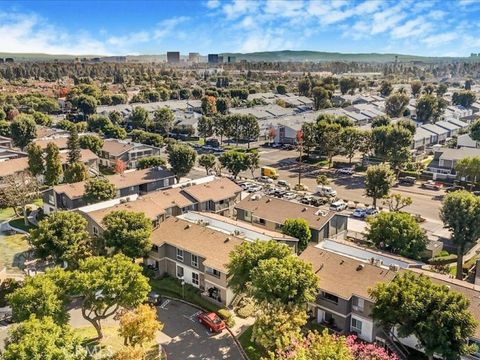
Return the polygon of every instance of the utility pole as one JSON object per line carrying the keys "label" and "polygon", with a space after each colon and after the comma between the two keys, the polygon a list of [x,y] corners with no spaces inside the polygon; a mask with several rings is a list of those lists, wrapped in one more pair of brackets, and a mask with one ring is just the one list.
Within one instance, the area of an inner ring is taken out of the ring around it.
{"label": "utility pole", "polygon": [[302,130],[298,130],[296,135],[297,143],[299,147],[299,160],[298,179],[298,187],[300,190],[301,184],[302,167],[303,153],[303,134]]}

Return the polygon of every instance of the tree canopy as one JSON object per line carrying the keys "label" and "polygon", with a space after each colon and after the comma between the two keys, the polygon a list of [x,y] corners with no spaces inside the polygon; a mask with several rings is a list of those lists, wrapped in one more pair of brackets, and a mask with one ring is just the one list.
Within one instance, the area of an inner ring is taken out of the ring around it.
{"label": "tree canopy", "polygon": [[282,226],[282,232],[287,235],[295,237],[299,240],[298,247],[300,252],[304,250],[308,245],[311,239],[312,234],[311,233],[308,222],[305,219],[299,218],[295,219],[285,219],[284,223]]}
{"label": "tree canopy", "polygon": [[186,176],[191,170],[194,166],[196,161],[196,154],[195,150],[191,147],[187,145],[179,144],[174,144],[168,148],[168,160],[170,164],[172,172],[176,175],[177,179],[181,177]]}
{"label": "tree canopy", "polygon": [[393,172],[388,165],[384,164],[374,165],[368,167],[366,174],[365,183],[366,195],[373,198],[373,206],[376,207],[377,199],[384,197],[388,195],[391,188],[394,184],[395,180],[395,176]]}
{"label": "tree canopy", "polygon": [[94,203],[109,200],[115,198],[117,194],[115,186],[105,177],[97,177],[88,179],[85,185],[85,190],[84,197],[87,203]]}

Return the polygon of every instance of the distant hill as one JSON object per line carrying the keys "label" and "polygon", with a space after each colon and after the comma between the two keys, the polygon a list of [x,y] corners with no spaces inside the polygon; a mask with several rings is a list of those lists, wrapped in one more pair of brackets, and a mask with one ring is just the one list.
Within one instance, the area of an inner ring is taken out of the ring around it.
{"label": "distant hill", "polygon": [[389,53],[384,54],[380,53],[345,53],[331,52],[309,51],[301,51],[283,50],[281,51],[258,52],[248,53],[222,53],[223,57],[230,56],[235,56],[237,61],[241,60],[254,61],[262,61],[273,62],[282,61],[305,62],[305,61],[320,62],[345,61],[350,62],[390,62],[395,61],[396,56],[398,56],[398,61],[406,62],[411,61],[434,62],[439,62],[457,60],[469,60],[470,58],[436,57],[429,57]]}
{"label": "distant hill", "polygon": [[[418,61],[420,62],[431,63],[453,61],[457,60],[466,61],[480,61],[480,57],[431,57],[389,53],[344,53],[332,52],[310,51],[301,51],[283,50],[281,51],[276,51],[245,53],[221,53],[225,58],[228,56],[235,56],[237,61],[244,60],[255,62],[330,62],[334,61],[347,62],[377,62],[381,63],[392,62],[398,57],[398,61],[403,62]],[[61,60],[72,60],[76,58],[87,58],[102,57],[102,55],[60,55],[40,53],[5,53],[0,53],[0,58],[14,58],[16,62],[29,61],[52,61],[56,59]],[[166,60],[166,54],[152,54],[150,55],[126,55],[128,61],[143,62],[160,62]],[[182,59],[187,59],[186,54],[182,54]],[[201,59],[207,59],[203,55]]]}

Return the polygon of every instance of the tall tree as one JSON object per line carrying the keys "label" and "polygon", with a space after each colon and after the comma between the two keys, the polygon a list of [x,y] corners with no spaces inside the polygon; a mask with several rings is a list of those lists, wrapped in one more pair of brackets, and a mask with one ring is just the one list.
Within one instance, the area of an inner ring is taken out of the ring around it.
{"label": "tall tree", "polygon": [[87,222],[83,216],[76,212],[56,211],[48,217],[42,220],[38,223],[38,227],[31,231],[31,242],[38,256],[44,258],[51,256],[57,261],[61,261],[66,262],[70,267],[75,267],[80,259],[86,258],[92,254],[92,243],[89,235],[86,229]]}
{"label": "tall tree", "polygon": [[299,81],[298,84],[298,90],[300,95],[305,96],[310,96],[311,83],[309,78],[307,77],[305,77],[305,78]]}
{"label": "tall tree", "polygon": [[133,259],[145,256],[151,249],[150,237],[153,229],[151,220],[147,218],[143,212],[132,212],[121,210],[119,211],[114,211],[107,215],[102,221],[105,227],[103,237],[107,246],[113,248],[115,252],[124,254]]}
{"label": "tall tree", "polygon": [[298,247],[299,253],[306,249],[310,241],[312,236],[308,222],[305,219],[299,218],[295,219],[286,219],[282,227],[282,232],[287,235],[295,237],[299,240]]}
{"label": "tall tree", "polygon": [[148,112],[143,108],[139,106],[136,106],[132,111],[130,115],[129,120],[130,124],[135,128],[142,128],[146,130],[151,124],[151,123]]}
{"label": "tall tree", "polygon": [[468,245],[476,242],[480,236],[480,198],[466,191],[456,191],[446,195],[442,203],[442,207],[440,211],[440,216],[446,227],[451,231],[452,235],[451,239],[457,247],[457,271],[456,278],[463,281],[463,257],[465,249]]}
{"label": "tall tree", "polygon": [[10,124],[10,132],[14,145],[19,147],[23,149],[32,141],[36,138],[37,132],[36,128],[36,124],[32,116],[23,114],[15,117],[15,118]]}
{"label": "tall tree", "polygon": [[63,169],[58,146],[53,143],[48,143],[46,150],[45,175],[45,183],[51,186],[56,185],[60,183],[63,176]]}
{"label": "tall tree", "polygon": [[36,178],[32,177],[28,172],[22,172],[15,175],[4,176],[0,183],[0,207],[11,207],[17,216],[21,214],[17,211],[20,208],[24,218],[25,225],[28,225],[26,206],[39,196],[39,184]]}
{"label": "tall tree", "polygon": [[84,197],[87,203],[95,203],[108,200],[113,199],[117,196],[116,188],[107,178],[103,177],[98,177],[96,178],[91,178],[86,182],[85,187]]}
{"label": "tall tree", "polygon": [[256,177],[255,176],[255,171],[259,168],[260,160],[260,156],[258,152],[259,151],[253,151],[248,153],[247,154],[247,165],[252,175],[252,178]]}
{"label": "tall tree", "polygon": [[231,173],[234,178],[238,178],[237,177],[239,173],[248,169],[248,157],[246,153],[232,150],[231,150],[222,154],[219,159],[221,165],[225,168]]}
{"label": "tall tree", "polygon": [[330,100],[330,93],[325,88],[317,86],[312,89],[312,94],[314,101],[314,109],[317,110],[328,108],[333,106]]}
{"label": "tall tree", "polygon": [[461,294],[450,290],[447,286],[434,283],[426,276],[406,272],[397,276],[389,283],[380,283],[369,292],[375,303],[372,313],[373,317],[389,330],[395,327],[400,337],[406,337],[413,335],[417,338],[429,359],[433,359],[434,354],[439,354],[445,359],[458,359],[460,355],[469,354],[474,348],[468,345],[469,338],[474,334],[477,324],[469,310],[469,301]]}
{"label": "tall tree", "polygon": [[74,102],[75,102],[78,108],[84,115],[86,117],[95,113],[96,111],[96,107],[98,103],[97,99],[95,97],[88,95],[81,95],[77,97],[76,97]]}
{"label": "tall tree", "polygon": [[333,156],[338,155],[341,150],[341,146],[340,139],[342,130],[342,126],[337,123],[329,123],[325,121],[321,121],[317,123],[317,144],[321,152],[327,157],[329,166],[333,165],[332,164],[332,160]]}
{"label": "tall tree", "polygon": [[142,274],[142,270],[140,266],[124,255],[118,254],[110,258],[100,257],[90,257],[81,261],[78,270],[74,272],[74,292],[82,297],[81,306],[82,316],[93,325],[96,330],[99,339],[103,338],[102,326],[101,321],[116,314],[121,307],[130,308],[138,306],[144,302],[150,289],[147,278]]}
{"label": "tall tree", "polygon": [[393,89],[391,82],[387,81],[383,81],[381,84],[379,91],[382,96],[387,97],[392,93]]}
{"label": "tall tree", "polygon": [[102,150],[104,142],[101,138],[95,135],[84,135],[79,138],[79,144],[82,149],[88,149],[95,153],[95,154],[99,155],[101,150]]}
{"label": "tall tree", "polygon": [[205,168],[207,176],[209,174],[210,170],[214,169],[217,162],[216,157],[215,155],[211,154],[204,154],[200,156],[198,160],[199,165]]}
{"label": "tall tree", "polygon": [[428,123],[435,119],[435,116],[437,113],[438,102],[436,97],[432,95],[422,95],[417,102],[416,108],[417,118],[420,121],[424,123]]}
{"label": "tall tree", "polygon": [[409,104],[409,98],[408,96],[404,94],[394,93],[387,98],[385,102],[385,111],[389,116],[394,117],[398,117],[402,116],[405,110],[407,105]]}
{"label": "tall tree", "polygon": [[462,92],[454,92],[453,96],[452,97],[452,103],[456,105],[460,105],[465,107],[468,108],[476,101],[476,97],[474,93],[470,91],[464,91]]}
{"label": "tall tree", "polygon": [[87,360],[89,357],[87,351],[82,345],[82,339],[76,336],[69,325],[57,325],[52,318],[48,317],[41,319],[32,316],[30,319],[14,326],[10,331],[5,343],[5,349],[2,355],[2,360],[37,359],[67,360],[71,359],[80,360]]}
{"label": "tall tree", "polygon": [[69,151],[68,154],[68,165],[72,165],[80,161],[81,161],[81,151],[78,133],[76,127],[73,127],[71,131],[70,130],[70,135],[67,142],[67,146]]}
{"label": "tall tree", "polygon": [[180,144],[176,144],[167,148],[168,156],[168,160],[170,164],[172,172],[176,175],[177,180],[184,176],[188,174],[194,166],[196,161],[196,151],[189,146]]}
{"label": "tall tree", "polygon": [[415,97],[419,94],[420,94],[422,87],[422,82],[415,80],[416,81],[412,81],[410,85],[411,87],[411,92],[414,97]]}
{"label": "tall tree", "polygon": [[471,125],[470,130],[470,135],[472,139],[478,142],[480,142],[480,119],[478,119]]}
{"label": "tall tree", "polygon": [[382,198],[388,195],[391,188],[395,182],[395,175],[388,165],[384,164],[374,165],[368,167],[366,172],[365,183],[366,195],[373,198],[373,206],[376,207],[377,203],[377,199]]}
{"label": "tall tree", "polygon": [[124,345],[134,347],[138,345],[142,346],[154,340],[157,332],[163,330],[163,324],[157,320],[157,309],[146,304],[141,304],[137,308],[128,311],[121,315],[120,320],[119,334],[124,338]]}
{"label": "tall tree", "polygon": [[68,183],[74,183],[83,181],[87,179],[89,175],[86,166],[81,162],[76,162],[67,166],[67,168],[64,175],[64,181]]}
{"label": "tall tree", "polygon": [[155,167],[165,167],[166,165],[166,161],[160,156],[149,156],[151,157],[146,157],[139,160],[138,159],[137,165],[137,169],[143,169]]}
{"label": "tall tree", "polygon": [[198,120],[197,129],[199,136],[203,137],[205,141],[209,137],[213,136],[214,132],[214,122],[211,117],[203,116]]}
{"label": "tall tree", "polygon": [[426,248],[428,241],[427,237],[424,231],[418,224],[414,217],[408,213],[400,212],[382,212],[374,217],[370,217],[367,219],[369,226],[366,238],[378,247],[404,256],[416,259],[420,259]]}
{"label": "tall tree", "polygon": [[174,124],[175,118],[174,114],[172,110],[168,108],[162,108],[154,111],[153,122],[155,130],[160,132],[162,134],[168,134],[172,129]]}
{"label": "tall tree", "polygon": [[258,122],[256,118],[252,115],[246,115],[241,117],[240,121],[240,125],[241,129],[240,132],[242,139],[247,141],[247,147],[250,148],[250,141],[256,141],[260,134],[260,130]]}
{"label": "tall tree", "polygon": [[34,176],[38,176],[43,174],[45,170],[45,167],[43,155],[43,151],[39,145],[34,143],[30,143],[27,147],[29,169],[30,173]]}
{"label": "tall tree", "polygon": [[351,163],[353,158],[357,152],[359,152],[362,147],[365,138],[363,134],[361,129],[354,127],[348,127],[343,129],[340,135],[340,141],[342,150],[342,154],[346,156],[349,160],[349,163]]}

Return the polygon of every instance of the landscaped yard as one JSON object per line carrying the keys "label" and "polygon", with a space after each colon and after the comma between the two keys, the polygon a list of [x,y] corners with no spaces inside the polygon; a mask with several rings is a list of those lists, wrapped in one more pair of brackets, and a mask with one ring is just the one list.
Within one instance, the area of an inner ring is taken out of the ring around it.
{"label": "landscaped yard", "polygon": [[25,235],[21,234],[9,235],[0,234],[0,268],[6,267],[8,271],[9,270],[18,270],[25,260],[25,252],[31,249],[26,239]]}
{"label": "landscaped yard", "polygon": [[253,330],[253,326],[251,326],[245,330],[238,338],[239,341],[242,347],[250,360],[260,360],[263,355],[265,355],[256,345],[255,343],[251,341],[252,332]]}
{"label": "landscaped yard", "polygon": [[197,305],[207,310],[212,311],[218,311],[221,307],[217,306],[211,302],[201,296],[200,291],[196,288],[188,284],[184,284],[184,291],[182,290],[182,286],[179,280],[175,279],[176,278],[166,276],[161,279],[151,279],[150,283],[152,290],[160,294],[180,299],[184,298],[183,299],[187,301]]}
{"label": "landscaped yard", "polygon": [[29,225],[25,225],[24,218],[22,217],[14,219],[10,221],[9,222],[9,223],[12,227],[23,230],[28,232],[31,229],[35,227],[30,224]]}

